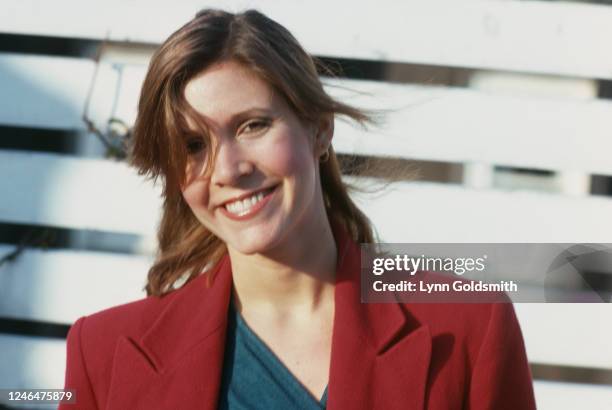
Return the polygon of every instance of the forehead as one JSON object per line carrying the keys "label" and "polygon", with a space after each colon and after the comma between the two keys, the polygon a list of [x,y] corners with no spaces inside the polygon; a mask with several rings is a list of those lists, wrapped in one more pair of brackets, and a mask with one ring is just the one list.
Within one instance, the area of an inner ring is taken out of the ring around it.
{"label": "forehead", "polygon": [[246,67],[238,63],[230,61],[216,64],[203,71],[187,83],[184,93],[185,99],[208,123],[223,123],[229,121],[237,114],[254,109],[267,109],[272,110],[279,109],[280,100],[272,88],[268,84]]}

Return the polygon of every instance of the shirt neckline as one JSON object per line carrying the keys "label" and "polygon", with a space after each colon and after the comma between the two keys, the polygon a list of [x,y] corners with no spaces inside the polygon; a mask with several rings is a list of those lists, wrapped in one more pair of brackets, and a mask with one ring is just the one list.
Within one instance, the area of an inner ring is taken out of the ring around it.
{"label": "shirt neckline", "polygon": [[326,407],[328,391],[328,386],[327,384],[320,399],[318,399],[306,389],[306,388],[278,357],[260,337],[251,329],[242,316],[235,307],[233,297],[231,297],[230,308],[232,310],[236,325],[236,332],[240,332],[249,346],[255,349],[260,353],[270,358],[270,363],[274,366],[276,370],[282,373],[286,380],[291,380],[291,389],[298,394],[309,399],[323,408]]}

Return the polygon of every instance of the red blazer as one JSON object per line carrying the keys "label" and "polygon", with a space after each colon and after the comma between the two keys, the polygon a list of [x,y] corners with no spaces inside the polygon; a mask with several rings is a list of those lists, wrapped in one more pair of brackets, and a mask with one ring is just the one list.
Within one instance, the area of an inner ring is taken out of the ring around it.
{"label": "red blazer", "polygon": [[[376,409],[467,409],[524,410],[535,409],[532,382],[520,329],[511,304],[360,304],[360,248],[342,231],[334,232],[339,251],[335,291],[335,311],[327,406],[329,410]],[[60,410],[75,409],[142,410],[169,409],[176,410],[215,409],[220,386],[229,301],[232,281],[230,261],[226,255],[212,272],[214,279],[210,287],[206,287],[206,275],[201,275],[178,290],[162,298],[153,297],[113,308],[79,319],[70,330],[67,342],[67,366],[65,387],[76,389],[77,405],[61,405]]]}

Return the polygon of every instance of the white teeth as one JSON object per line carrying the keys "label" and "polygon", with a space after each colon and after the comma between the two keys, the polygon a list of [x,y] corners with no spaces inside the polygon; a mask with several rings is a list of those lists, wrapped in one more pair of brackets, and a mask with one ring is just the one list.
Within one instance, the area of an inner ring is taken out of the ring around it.
{"label": "white teeth", "polygon": [[250,197],[240,200],[225,204],[225,207],[229,212],[236,215],[241,216],[249,212],[252,207],[257,203],[263,199],[264,194],[261,192]]}

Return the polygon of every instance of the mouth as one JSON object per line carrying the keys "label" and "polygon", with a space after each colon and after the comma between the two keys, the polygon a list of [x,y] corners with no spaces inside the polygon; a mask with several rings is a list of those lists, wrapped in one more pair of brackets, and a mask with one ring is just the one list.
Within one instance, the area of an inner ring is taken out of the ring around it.
{"label": "mouth", "polygon": [[277,189],[279,185],[277,185],[255,192],[246,197],[224,203],[220,207],[221,211],[227,216],[232,219],[243,220],[255,215],[258,211],[262,209],[269,200],[273,192]]}

